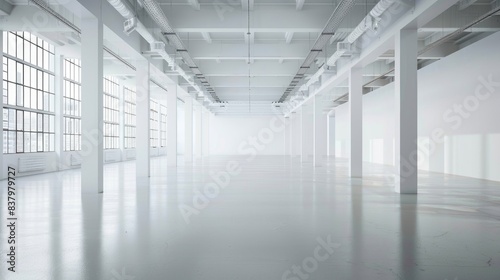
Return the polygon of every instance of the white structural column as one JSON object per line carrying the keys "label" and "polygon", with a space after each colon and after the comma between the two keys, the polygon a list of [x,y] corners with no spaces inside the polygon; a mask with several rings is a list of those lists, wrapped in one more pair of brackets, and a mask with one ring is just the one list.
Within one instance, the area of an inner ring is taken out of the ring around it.
{"label": "white structural column", "polygon": [[185,119],[185,147],[184,158],[185,162],[192,162],[193,160],[193,101],[191,97],[186,97],[184,101]]}
{"label": "white structural column", "polygon": [[289,117],[283,119],[284,123],[284,155],[290,156],[291,154],[290,145],[291,147],[291,138],[289,137],[291,129],[291,118]]}
{"label": "white structural column", "polygon": [[177,166],[177,98],[178,86],[176,83],[167,94],[167,166],[172,167]]}
{"label": "white structural column", "polygon": [[418,101],[417,96],[417,48],[418,38],[416,29],[403,29],[398,32],[395,37],[395,89],[395,166],[396,170],[395,187],[396,192],[404,194],[416,194],[418,189],[417,142],[418,133],[417,132],[417,105]]}
{"label": "white structural column", "polygon": [[[4,176],[6,166],[4,170],[4,160],[3,145],[4,147],[3,138],[3,134],[0,138],[0,180],[6,178],[6,173]],[[0,56],[3,60],[3,39],[4,41],[3,35],[3,31],[4,30],[0,29],[0,47]],[[3,119],[3,98],[4,97],[0,98],[0,115]],[[0,84],[3,85],[3,75],[0,75]],[[2,68],[2,74],[5,69],[3,69],[3,62],[1,66]]]}
{"label": "white structural column", "polygon": [[328,122],[327,127],[328,125],[328,156],[330,156],[334,157],[335,155],[335,143],[336,139],[335,138],[335,118],[333,115],[333,111],[334,113],[333,109],[328,115],[327,122]]}
{"label": "white structural column", "polygon": [[194,116],[195,119],[194,124],[194,135],[193,152],[196,157],[201,157],[202,155],[202,111],[203,107],[200,105],[196,106],[195,105]]}
{"label": "white structural column", "polygon": [[328,138],[327,131],[327,115],[323,113],[324,105],[322,96],[315,95],[313,99],[314,104],[313,106],[314,134],[313,132],[314,142],[314,166],[321,166],[324,159],[327,154],[327,142]]}
{"label": "white structural column", "polygon": [[351,67],[349,75],[349,110],[350,124],[349,128],[350,132],[350,145],[349,150],[350,154],[349,159],[349,177],[362,178],[362,104],[363,88],[362,71],[362,67]]}
{"label": "white structural column", "polygon": [[295,114],[291,113],[289,117],[289,129],[288,134],[284,134],[286,135],[284,136],[289,138],[289,153],[291,157],[295,156],[294,147],[296,141],[294,138],[295,128],[296,130],[295,123]]}
{"label": "white structural column", "polygon": [[137,180],[142,180],[147,179],[150,175],[150,99],[150,66],[149,61],[145,60],[137,61],[136,82],[136,124],[137,122],[136,131],[136,172]]}
{"label": "white structural column", "polygon": [[301,112],[301,127],[300,131],[301,135],[301,162],[305,162],[309,160],[313,153],[313,112],[311,104],[303,104]]}
{"label": "white structural column", "polygon": [[64,151],[65,147],[64,138],[64,108],[63,110],[64,102],[64,60],[64,56],[60,54],[60,49],[56,48],[55,51],[55,68],[54,66],[55,74],[55,128],[55,152],[59,157],[60,161],[56,164],[58,170],[67,169],[71,164],[71,154],[69,153],[67,154],[68,158],[66,160]]}
{"label": "white structural column", "polygon": [[119,145],[121,153],[121,155],[124,155],[125,147],[125,96],[125,92],[124,94],[125,87],[122,83],[119,86],[120,93],[119,100],[120,107],[119,120],[119,132],[120,130],[119,137]]}
{"label": "white structural column", "polygon": [[207,156],[210,154],[209,149],[210,149],[209,142],[209,128],[210,112],[205,109],[203,109],[202,116],[202,154],[203,156]]}
{"label": "white structural column", "polygon": [[82,116],[81,120],[82,134],[82,146],[81,189],[82,193],[103,193],[103,31],[102,16],[95,17],[83,18],[81,22],[81,55],[82,105]]}
{"label": "white structural column", "polygon": [[301,136],[301,109],[297,110],[299,111],[293,113],[293,128],[292,135],[293,139],[292,141],[293,147],[292,145],[293,152],[293,156],[300,156],[301,154],[301,145],[302,141]]}

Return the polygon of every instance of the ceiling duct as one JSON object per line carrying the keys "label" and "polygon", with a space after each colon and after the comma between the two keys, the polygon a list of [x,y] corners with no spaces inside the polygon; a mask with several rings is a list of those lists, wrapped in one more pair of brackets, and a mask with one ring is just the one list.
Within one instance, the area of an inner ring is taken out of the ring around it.
{"label": "ceiling duct", "polygon": [[[181,76],[198,92],[202,93],[201,88],[194,81],[192,77],[185,72],[182,68],[178,66],[174,58],[167,53],[164,47],[161,47],[164,42],[158,42],[146,28],[136,17],[127,3],[123,0],[107,0],[126,20],[124,23],[124,31],[127,35],[136,30],[150,45],[150,51],[144,53],[156,54],[163,58],[168,64],[172,71],[176,72]],[[161,9],[157,3],[154,1],[145,1],[141,2],[141,7],[145,8],[156,23],[160,26],[163,34],[172,34],[176,38],[166,36],[170,44],[172,44],[181,55],[190,69],[197,68],[187,52],[184,48],[178,36],[174,33]],[[215,92],[205,91],[210,93],[210,95],[215,101],[220,102]],[[194,74],[202,74],[198,71],[193,71]]]}
{"label": "ceiling duct", "polygon": [[[298,71],[298,75],[305,74],[318,55],[323,49],[330,39],[335,33],[343,20],[350,11],[354,5],[356,1],[354,0],[342,0],[335,9],[332,15],[318,38],[314,44],[306,59]],[[283,94],[279,100],[280,103],[285,101],[291,91],[286,90]],[[293,90],[296,86],[296,83],[292,84],[292,82],[289,87]]]}
{"label": "ceiling duct", "polygon": [[[198,69],[197,65],[194,62],[189,53],[184,46],[181,40],[170,25],[163,11],[159,5],[155,0],[143,0],[142,3],[144,8],[160,28],[163,34],[171,45],[174,46],[181,56],[188,67],[196,74],[200,74],[200,71],[195,71],[192,69]],[[217,95],[213,92],[209,92],[213,99],[217,102],[221,102]],[[208,84],[207,88],[211,87]]]}
{"label": "ceiling duct", "polygon": [[336,62],[343,54],[347,52],[351,49],[349,46],[354,43],[357,39],[363,35],[367,30],[371,28],[375,31],[378,27],[378,23],[382,14],[393,4],[397,1],[395,0],[380,0],[370,12],[359,24],[348,36],[343,42],[338,43],[337,51],[328,59],[327,64],[329,66],[334,66]]}
{"label": "ceiling duct", "polygon": [[[67,19],[57,12],[50,7],[45,1],[41,0],[31,0],[31,2],[55,18],[68,27],[74,31],[79,34],[81,34],[81,29]],[[114,57],[128,67],[135,71],[136,69],[133,65],[104,45],[102,49]]]}
{"label": "ceiling duct", "polygon": [[[431,44],[420,50],[419,50],[418,54],[419,56],[430,50],[439,46],[463,34],[466,30],[471,28],[481,22],[497,14],[500,10],[500,6],[497,7],[484,14],[474,20],[468,24],[460,28],[446,36],[445,36]],[[348,92],[333,101],[335,107],[344,103],[348,102],[349,98]],[[393,67],[392,69],[369,81],[362,86],[365,87],[374,82],[385,77],[396,70]],[[367,92],[363,94],[369,94]]]}

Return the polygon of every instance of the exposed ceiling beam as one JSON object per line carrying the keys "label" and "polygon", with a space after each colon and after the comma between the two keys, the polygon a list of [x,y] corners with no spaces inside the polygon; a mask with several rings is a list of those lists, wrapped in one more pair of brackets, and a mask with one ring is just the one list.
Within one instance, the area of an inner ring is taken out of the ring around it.
{"label": "exposed ceiling beam", "polygon": [[296,10],[301,10],[303,7],[305,0],[296,0]]}
{"label": "exposed ceiling beam", "polygon": [[[196,41],[196,44],[190,44],[189,52],[194,58],[201,57],[211,57],[215,59],[218,57],[244,57],[248,56],[248,40],[245,44],[242,39],[237,43],[224,44],[224,43],[219,44],[219,42],[210,44],[203,40]],[[298,41],[286,46],[285,42],[277,43],[262,43],[254,44],[251,48],[251,55],[254,57],[276,57],[276,59],[290,57],[303,57],[307,56],[309,48],[308,42]]]}
{"label": "exposed ceiling beam", "polygon": [[201,34],[205,41],[209,44],[213,43],[212,42],[212,39],[209,33],[207,32],[201,32]]}
{"label": "exposed ceiling beam", "polygon": [[4,0],[0,0],[0,15],[10,15],[11,11],[12,13],[13,5],[8,2]]}
{"label": "exposed ceiling beam", "polygon": [[[248,76],[248,70],[243,59],[240,60],[225,60],[224,63],[218,64],[216,60],[209,61],[211,60],[200,61],[198,65],[206,77],[217,76]],[[296,64],[296,61],[289,61],[284,59],[283,64],[276,63],[279,59],[273,60],[256,60],[252,67],[251,71],[252,75],[261,76],[294,76],[295,72],[293,68]]]}
{"label": "exposed ceiling beam", "polygon": [[286,32],[285,35],[285,40],[287,44],[290,44],[293,38],[294,32]]}
{"label": "exposed ceiling beam", "polygon": [[187,0],[190,5],[196,10],[200,10],[200,4],[198,0]]}
{"label": "exposed ceiling beam", "polygon": [[427,46],[435,42],[448,35],[452,33],[451,31],[446,31],[448,32],[435,32],[425,38],[424,41],[425,46]]}
{"label": "exposed ceiling beam", "polygon": [[[227,60],[245,60],[249,57],[247,56],[216,56],[218,57],[210,56],[194,56],[193,59],[198,60],[220,60],[218,61]],[[252,59],[259,60],[274,60],[274,61],[282,59],[285,60],[303,60],[307,57],[305,55],[303,56],[293,56],[289,57],[277,56],[252,56]]]}
{"label": "exposed ceiling beam", "polygon": [[474,4],[474,3],[478,1],[476,0],[461,0],[459,3],[459,10],[463,10]]}
{"label": "exposed ceiling beam", "polygon": [[[321,32],[332,13],[331,3],[328,7],[321,5],[309,5],[306,10],[298,11],[291,5],[266,5],[256,5],[252,14],[252,18],[257,19],[251,22],[252,32],[267,32],[272,33],[281,32],[310,33]],[[213,37],[216,32],[236,33],[245,32],[247,29],[246,12],[235,9],[224,13],[221,21],[221,12],[216,9],[207,9],[200,13],[187,5],[175,5],[168,9],[165,6],[164,10],[172,26],[175,26],[176,32],[182,33],[205,32],[210,32]],[[434,19],[424,26],[421,26],[419,31],[439,31],[445,28],[457,28],[463,25],[464,18],[471,18],[470,13],[477,14],[483,14],[492,8],[488,5],[474,5],[463,11],[446,11]],[[356,26],[366,15],[366,7],[363,5],[355,5],[349,15],[349,20],[342,23],[338,31],[350,33]],[[477,27],[492,25],[494,20],[489,20],[478,25]]]}
{"label": "exposed ceiling beam", "polygon": [[242,10],[246,11],[251,10],[253,10],[254,6],[254,0],[241,0]]}

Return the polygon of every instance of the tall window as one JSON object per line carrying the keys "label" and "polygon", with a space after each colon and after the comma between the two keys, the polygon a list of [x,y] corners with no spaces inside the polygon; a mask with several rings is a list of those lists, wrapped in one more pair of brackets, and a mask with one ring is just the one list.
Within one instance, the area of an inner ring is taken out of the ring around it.
{"label": "tall window", "polygon": [[158,147],[158,122],[159,114],[158,109],[159,111],[158,103],[155,101],[151,100],[150,103],[150,146],[153,147]]}
{"label": "tall window", "polygon": [[47,42],[27,32],[3,32],[3,49],[4,53],[3,60],[3,101],[4,105],[3,122],[3,136],[4,142],[3,153],[11,153],[51,152],[55,150],[55,118],[54,114],[55,108],[54,99],[54,47]]}
{"label": "tall window", "polygon": [[63,90],[63,105],[64,127],[64,151],[72,151],[81,150],[81,73],[80,59],[65,59],[63,75],[64,79]]}
{"label": "tall window", "polygon": [[125,118],[124,125],[125,130],[124,135],[124,147],[128,149],[136,147],[136,93],[132,90],[125,87],[124,90],[124,120]]}
{"label": "tall window", "polygon": [[160,122],[161,140],[161,147],[166,147],[167,143],[166,135],[167,123],[167,110],[166,106],[161,105],[160,110],[161,114],[160,118]]}
{"label": "tall window", "polygon": [[110,77],[105,77],[103,83],[103,125],[104,129],[103,133],[104,139],[104,149],[119,149],[119,106],[120,88],[116,78]]}

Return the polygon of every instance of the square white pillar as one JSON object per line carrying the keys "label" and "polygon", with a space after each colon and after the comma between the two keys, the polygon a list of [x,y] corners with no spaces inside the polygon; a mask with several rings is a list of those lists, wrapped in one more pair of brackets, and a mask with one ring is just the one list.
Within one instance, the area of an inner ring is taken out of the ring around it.
{"label": "square white pillar", "polygon": [[285,127],[284,134],[284,155],[288,156],[292,154],[290,152],[291,138],[288,136],[290,136],[291,124],[291,119],[288,117],[283,119],[284,123],[284,129]]}
{"label": "square white pillar", "polygon": [[327,115],[323,113],[324,108],[324,104],[322,96],[315,95],[313,99],[314,109],[313,119],[314,121],[314,134],[313,132],[314,140],[314,166],[321,166],[327,154]]}
{"label": "square white pillar", "polygon": [[291,157],[295,156],[294,150],[294,146],[296,141],[294,138],[295,123],[295,117],[294,119],[295,114],[291,113],[289,117],[289,123],[290,125],[288,133],[284,136],[289,138],[289,153]]}
{"label": "square white pillar", "polygon": [[[0,147],[1,151],[0,156],[0,180],[5,178],[4,172],[5,173],[4,165],[3,140],[3,130],[2,132],[2,137],[0,137]],[[0,57],[4,58],[3,57],[3,39],[4,41],[3,35],[3,31],[4,30],[0,29],[0,47]],[[3,98],[4,97],[0,98],[0,115],[3,119]],[[3,75],[0,75],[0,84],[3,85]],[[1,66],[2,68],[2,74],[3,72],[3,62]]]}
{"label": "square white pillar", "polygon": [[209,148],[210,150],[209,136],[210,138],[210,129],[209,131],[210,125],[210,113],[207,109],[203,109],[202,118],[202,155],[207,157],[210,153]]}
{"label": "square white pillar", "polygon": [[395,191],[404,194],[416,194],[418,189],[418,166],[417,162],[418,116],[417,68],[418,38],[416,29],[403,29],[398,32],[395,37],[395,117],[395,169],[396,173],[395,182]]}
{"label": "square white pillar", "polygon": [[327,120],[328,124],[328,156],[334,157],[335,155],[335,140],[336,142],[335,135],[335,117],[330,113],[329,112]]}
{"label": "square white pillar", "polygon": [[185,149],[184,158],[185,162],[192,162],[193,160],[193,100],[191,97],[187,97],[184,101],[185,119]]}
{"label": "square white pillar", "polygon": [[350,137],[349,175],[350,177],[361,178],[362,176],[362,100],[363,92],[362,67],[354,67],[350,69],[349,78],[349,114],[350,122],[349,133]]}
{"label": "square white pillar", "polygon": [[196,157],[201,157],[202,155],[202,111],[203,107],[200,105],[196,106],[195,105],[194,116],[194,120],[195,118],[194,125],[194,141],[193,152]]}
{"label": "square white pillar", "polygon": [[307,103],[302,106],[301,113],[301,120],[300,124],[301,126],[300,130],[301,138],[301,162],[305,162],[309,161],[313,153],[313,112],[311,104],[307,104]]}
{"label": "square white pillar", "polygon": [[82,115],[81,119],[82,133],[82,142],[81,189],[82,193],[88,194],[103,193],[103,27],[102,18],[89,17],[81,19],[81,81],[82,99],[81,104]]}
{"label": "square white pillar", "polygon": [[[66,160],[64,157],[64,117],[63,113],[64,113],[64,71],[64,56],[60,54],[60,49],[56,48],[55,51],[55,68],[54,66],[55,74],[55,113],[55,151],[58,156],[59,161],[56,165],[58,166],[58,170],[67,169],[66,163],[65,165]],[[71,165],[70,161],[67,165]]]}
{"label": "square white pillar", "polygon": [[177,98],[178,86],[176,83],[167,93],[167,166],[172,167],[177,167],[177,106]]}
{"label": "square white pillar", "polygon": [[150,65],[148,60],[141,60],[137,61],[136,80],[136,160],[136,176],[138,180],[142,180],[147,179],[150,175],[150,99]]}
{"label": "square white pillar", "polygon": [[301,134],[301,111],[299,108],[297,111],[292,113],[293,124],[293,128],[291,132],[292,142],[292,156],[300,156],[301,154],[301,141],[302,143]]}

